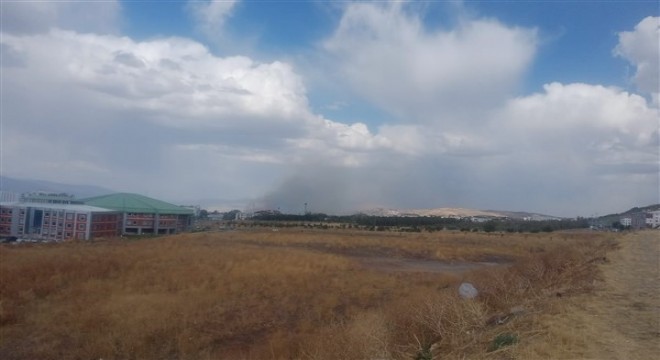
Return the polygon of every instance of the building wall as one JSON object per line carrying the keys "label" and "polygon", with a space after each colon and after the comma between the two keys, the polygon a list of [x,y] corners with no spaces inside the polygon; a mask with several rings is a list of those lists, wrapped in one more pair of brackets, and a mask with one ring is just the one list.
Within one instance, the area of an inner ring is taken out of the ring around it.
{"label": "building wall", "polygon": [[116,213],[111,214],[101,213],[97,213],[92,215],[90,227],[90,238],[113,237],[121,235],[122,214]]}
{"label": "building wall", "polygon": [[12,229],[12,221],[13,213],[14,209],[10,207],[0,206],[0,236],[11,236],[12,234],[11,227]]}
{"label": "building wall", "polygon": [[655,228],[656,228],[660,227],[660,210],[656,210],[658,211],[653,211],[649,213],[647,219],[647,223],[650,227]]}
{"label": "building wall", "polygon": [[636,229],[642,229],[646,227],[646,213],[633,213],[635,214],[631,214],[631,228]]}

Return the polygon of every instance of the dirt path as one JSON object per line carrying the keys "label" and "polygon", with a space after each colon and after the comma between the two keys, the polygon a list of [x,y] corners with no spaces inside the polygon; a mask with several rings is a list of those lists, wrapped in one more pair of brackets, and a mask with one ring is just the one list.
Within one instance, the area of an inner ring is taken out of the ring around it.
{"label": "dirt path", "polygon": [[608,341],[603,343],[596,355],[602,359],[653,359],[660,355],[660,233],[656,231],[645,231],[623,237],[620,250],[610,253],[610,263],[603,266],[604,284],[596,294],[596,298],[593,304],[594,315],[607,329]]}
{"label": "dirt path", "polygon": [[660,231],[644,231],[627,235],[620,239],[620,249],[609,252],[607,256],[609,261],[601,266],[603,281],[597,285],[595,293],[581,295],[572,298],[566,303],[559,303],[557,312],[543,317],[540,322],[545,329],[544,343],[522,351],[523,356],[538,358],[569,359],[637,360],[656,359],[660,353]]}

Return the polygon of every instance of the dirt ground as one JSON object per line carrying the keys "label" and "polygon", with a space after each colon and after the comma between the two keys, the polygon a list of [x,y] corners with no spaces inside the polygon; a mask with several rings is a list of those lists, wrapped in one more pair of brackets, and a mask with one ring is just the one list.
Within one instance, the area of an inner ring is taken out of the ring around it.
{"label": "dirt ground", "polygon": [[521,349],[521,355],[537,358],[588,359],[624,359],[628,360],[657,359],[660,353],[660,231],[643,231],[623,236],[620,241],[620,248],[608,253],[606,262],[600,265],[603,277],[596,285],[596,292],[572,297],[567,305],[558,300],[555,313],[543,317],[539,322],[546,334],[543,346],[537,343],[526,349]]}

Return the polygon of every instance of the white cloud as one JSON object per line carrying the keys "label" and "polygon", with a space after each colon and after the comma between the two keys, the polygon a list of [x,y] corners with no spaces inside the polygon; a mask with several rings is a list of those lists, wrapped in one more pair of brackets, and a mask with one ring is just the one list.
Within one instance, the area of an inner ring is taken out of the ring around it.
{"label": "white cloud", "polygon": [[617,55],[626,59],[636,67],[636,72],[633,79],[638,88],[642,91],[653,96],[656,106],[658,103],[658,94],[660,90],[660,17],[647,17],[636,25],[634,31],[626,31],[619,33],[619,42],[614,51]]}
{"label": "white cloud", "polygon": [[653,176],[658,164],[658,120],[660,115],[657,108],[649,107],[645,99],[638,95],[628,93],[615,88],[608,88],[597,85],[552,83],[544,87],[545,92],[511,100],[493,124],[491,130],[496,131],[500,127],[503,140],[510,142],[508,148],[513,152],[535,153],[539,155],[538,161],[545,159],[563,160],[576,163],[587,168],[607,168],[616,172],[633,172],[640,171]]}
{"label": "white cloud", "polygon": [[408,122],[443,123],[466,119],[465,113],[473,115],[475,110],[493,107],[509,96],[530,63],[535,53],[537,40],[535,30],[511,27],[506,26],[494,20],[483,19],[462,21],[455,29],[443,30],[430,30],[422,22],[419,14],[407,10],[404,3],[348,3],[335,33],[322,45],[337,63],[341,78],[360,94],[378,106],[397,116],[400,120]]}
{"label": "white cloud", "polygon": [[279,123],[302,118],[308,115],[305,90],[301,80],[289,65],[281,62],[259,63],[245,57],[214,57],[205,47],[193,41],[177,38],[162,39],[144,42],[135,42],[129,38],[88,34],[83,35],[68,31],[54,30],[49,33],[29,36],[5,35],[3,45],[24,62],[21,66],[5,69],[4,74],[8,79],[26,77],[45,82],[55,81],[89,92],[101,105],[139,110],[145,113],[151,121],[174,127],[245,127],[247,122],[274,122]]}
{"label": "white cloud", "polygon": [[[216,57],[198,42],[179,38],[168,38],[137,42],[127,37],[78,33],[54,29],[46,33],[26,35],[2,34],[2,50],[12,54],[13,61],[3,63],[3,137],[20,137],[27,134],[34,135],[42,148],[59,148],[58,152],[40,152],[42,162],[55,164],[64,157],[79,165],[89,163],[90,156],[103,167],[122,172],[152,172],[151,177],[168,169],[167,160],[160,160],[165,152],[173,159],[181,159],[176,168],[189,170],[183,173],[201,173],[199,159],[237,164],[298,164],[314,159],[354,167],[368,156],[352,153],[374,151],[382,145],[363,123],[341,124],[311,113],[307,103],[306,90],[300,77],[288,63],[277,61],[264,64],[243,56]],[[3,156],[11,159],[3,165],[11,173],[25,173],[29,142],[10,142],[4,147]],[[49,177],[48,166],[29,167],[34,176]],[[86,171],[98,183],[97,171]]]}
{"label": "white cloud", "polygon": [[222,29],[227,19],[239,1],[237,0],[206,0],[202,1],[198,0],[188,0],[188,6],[193,15],[198,22],[200,29],[207,35],[211,37],[216,37],[222,35]]}

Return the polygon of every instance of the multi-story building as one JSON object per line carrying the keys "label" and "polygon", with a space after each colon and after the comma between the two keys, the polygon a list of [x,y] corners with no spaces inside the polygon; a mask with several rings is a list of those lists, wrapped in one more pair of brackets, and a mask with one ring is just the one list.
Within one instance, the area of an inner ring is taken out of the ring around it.
{"label": "multi-story building", "polygon": [[122,221],[121,232],[128,235],[135,234],[139,235],[146,234],[172,234],[182,232],[187,230],[192,226],[194,210],[137,194],[121,193],[117,193],[82,200],[85,204],[113,210],[122,213]]}
{"label": "multi-story building", "polygon": [[38,203],[61,204],[82,204],[82,202],[76,200],[74,196],[64,193],[33,192],[29,193],[25,193],[21,194],[20,199],[21,202],[32,203]]}
{"label": "multi-story building", "polygon": [[7,237],[12,236],[20,238],[58,241],[72,239],[88,240],[93,238],[118,236],[124,234],[173,234],[188,230],[192,224],[193,210],[136,194],[112,194],[78,201],[67,195],[39,194],[31,193],[21,197],[22,201],[0,202],[0,236]]}
{"label": "multi-story building", "polygon": [[628,227],[632,229],[642,229],[648,227],[654,227],[649,221],[649,216],[652,220],[653,216],[652,213],[640,212],[635,213],[631,213],[624,217],[620,218],[621,225]]}
{"label": "multi-story building", "polygon": [[657,211],[652,211],[647,213],[646,216],[646,222],[647,226],[652,228],[656,228],[660,227],[660,210],[655,210]]}
{"label": "multi-story building", "polygon": [[632,218],[628,217],[624,217],[620,219],[620,224],[625,227],[627,227],[631,226],[632,222]]}
{"label": "multi-story building", "polygon": [[59,241],[72,239],[87,240],[92,238],[117,236],[120,234],[121,214],[112,210],[85,205],[75,204],[64,204],[12,202],[0,203],[0,236],[13,236],[24,238]]}

